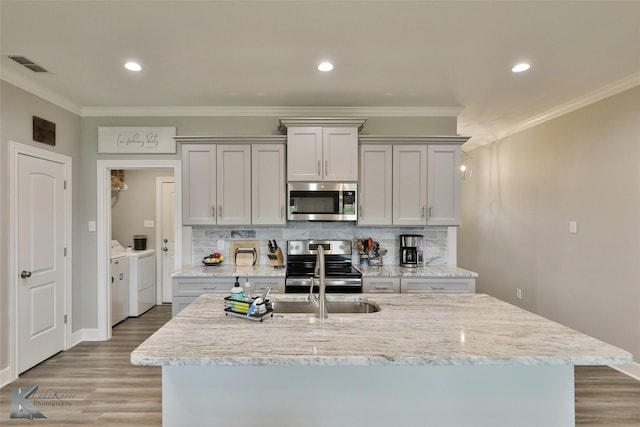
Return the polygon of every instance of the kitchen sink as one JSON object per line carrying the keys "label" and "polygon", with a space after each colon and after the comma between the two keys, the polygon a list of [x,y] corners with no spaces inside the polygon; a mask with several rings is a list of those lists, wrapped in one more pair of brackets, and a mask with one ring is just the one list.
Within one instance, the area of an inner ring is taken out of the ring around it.
{"label": "kitchen sink", "polygon": [[[327,301],[327,311],[329,315],[333,314],[362,313],[372,313],[380,311],[381,309],[379,305],[373,302],[367,301]],[[274,313],[316,313],[318,309],[317,306],[307,301],[274,301],[273,305]]]}

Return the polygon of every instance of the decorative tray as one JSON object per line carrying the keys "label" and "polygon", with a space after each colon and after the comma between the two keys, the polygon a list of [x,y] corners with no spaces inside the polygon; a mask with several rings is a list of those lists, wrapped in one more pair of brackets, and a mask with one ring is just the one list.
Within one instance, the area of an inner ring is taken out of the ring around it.
{"label": "decorative tray", "polygon": [[251,315],[247,315],[250,307],[254,299],[251,302],[247,301],[239,301],[231,299],[231,297],[225,297],[225,306],[224,310],[226,315],[231,315],[251,320],[262,322],[265,317],[269,316],[273,317],[273,309],[269,300],[257,305],[255,310]]}

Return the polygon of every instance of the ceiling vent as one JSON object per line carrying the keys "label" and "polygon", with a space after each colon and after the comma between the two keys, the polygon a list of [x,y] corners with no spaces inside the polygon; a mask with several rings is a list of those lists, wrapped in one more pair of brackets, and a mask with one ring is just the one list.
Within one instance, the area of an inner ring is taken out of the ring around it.
{"label": "ceiling vent", "polygon": [[48,72],[48,71],[27,58],[23,56],[17,55],[9,55],[9,58],[22,65],[34,72]]}

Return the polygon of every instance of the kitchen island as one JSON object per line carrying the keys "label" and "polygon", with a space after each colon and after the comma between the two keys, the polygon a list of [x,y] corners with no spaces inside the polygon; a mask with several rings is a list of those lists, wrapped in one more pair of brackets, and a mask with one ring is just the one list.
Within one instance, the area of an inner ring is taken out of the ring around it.
{"label": "kitchen island", "polygon": [[130,358],[134,365],[158,365],[163,367],[163,425],[283,426],[386,426],[403,424],[445,426],[574,426],[573,365],[611,365],[632,363],[630,353],[483,294],[391,295],[329,295],[332,300],[374,300],[382,309],[377,313],[347,314],[330,313],[324,321],[307,314],[277,314],[277,301],[304,300],[304,295],[276,295],[276,315],[261,322],[225,316],[222,296],[209,294],[200,297],[134,350]]}

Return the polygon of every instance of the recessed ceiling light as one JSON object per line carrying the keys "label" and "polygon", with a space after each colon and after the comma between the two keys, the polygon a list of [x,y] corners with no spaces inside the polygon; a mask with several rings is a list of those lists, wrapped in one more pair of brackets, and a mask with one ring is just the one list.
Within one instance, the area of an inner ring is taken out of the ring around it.
{"label": "recessed ceiling light", "polygon": [[318,70],[325,72],[331,71],[334,67],[332,66],[334,65],[329,62],[323,62],[318,65]]}
{"label": "recessed ceiling light", "polygon": [[141,71],[142,67],[138,63],[134,62],[128,62],[123,66],[127,69],[131,71]]}
{"label": "recessed ceiling light", "polygon": [[512,72],[517,73],[521,72],[526,71],[531,68],[530,64],[526,63],[519,63],[512,68]]}

